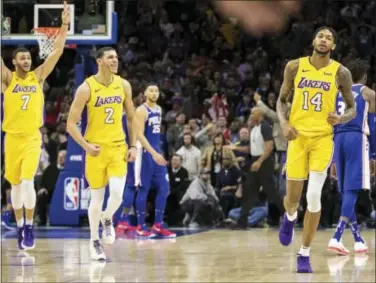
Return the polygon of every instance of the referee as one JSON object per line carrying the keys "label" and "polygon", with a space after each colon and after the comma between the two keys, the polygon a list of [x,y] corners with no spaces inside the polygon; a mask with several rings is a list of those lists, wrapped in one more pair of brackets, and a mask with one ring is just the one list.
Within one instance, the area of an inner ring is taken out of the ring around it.
{"label": "referee", "polygon": [[247,218],[250,210],[257,204],[259,192],[261,187],[266,196],[269,203],[274,203],[279,208],[281,215],[284,211],[282,199],[278,191],[273,177],[274,171],[274,165],[273,150],[274,144],[273,140],[272,127],[268,122],[264,120],[264,113],[262,109],[257,107],[254,107],[251,112],[251,119],[253,126],[250,135],[251,166],[245,180],[243,188],[243,196],[242,201],[241,214],[237,224],[237,228],[247,228]]}

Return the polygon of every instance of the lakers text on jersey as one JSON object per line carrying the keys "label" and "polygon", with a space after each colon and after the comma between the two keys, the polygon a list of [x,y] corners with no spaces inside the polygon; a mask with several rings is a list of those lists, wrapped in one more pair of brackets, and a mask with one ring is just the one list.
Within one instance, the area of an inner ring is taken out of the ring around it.
{"label": "lakers text on jersey", "polygon": [[310,171],[323,172],[327,170],[330,165],[333,155],[334,148],[333,139],[333,128],[327,121],[328,114],[335,111],[335,103],[338,90],[336,82],[336,75],[340,64],[333,60],[325,67],[317,69],[311,64],[308,57],[303,57],[299,59],[299,67],[294,80],[294,94],[289,121],[290,125],[298,131],[298,135],[296,139],[289,142],[287,154],[286,169],[287,179],[303,180],[307,178]]}
{"label": "lakers text on jersey", "polygon": [[127,154],[128,148],[125,141],[125,134],[123,130],[123,126],[122,117],[123,117],[125,93],[122,84],[122,79],[118,76],[114,76],[113,82],[107,86],[102,85],[96,80],[94,76],[90,76],[86,81],[90,88],[90,99],[87,104],[82,119],[82,129],[85,131],[84,136],[88,142],[99,145],[101,150],[98,156],[94,157],[86,154],[84,158],[85,164],[85,176],[90,188],[95,189],[102,188],[106,186],[110,177],[124,177],[127,172]]}
{"label": "lakers text on jersey", "polygon": [[33,179],[38,167],[41,150],[41,134],[39,131],[43,124],[43,113],[44,99],[43,92],[35,72],[28,72],[25,78],[20,78],[14,72],[12,75],[12,80],[8,87],[4,93],[3,111],[4,117],[2,129],[5,133],[4,147],[5,155],[5,177],[12,185],[20,183],[22,179],[29,180]]}

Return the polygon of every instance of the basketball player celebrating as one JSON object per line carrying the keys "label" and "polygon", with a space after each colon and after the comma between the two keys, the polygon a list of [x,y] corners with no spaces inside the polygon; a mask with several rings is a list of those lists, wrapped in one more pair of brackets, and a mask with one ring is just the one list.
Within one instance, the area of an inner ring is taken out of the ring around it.
{"label": "basketball player celebrating", "polygon": [[[135,230],[138,235],[144,237],[151,237],[156,235],[168,238],[176,237],[176,234],[166,229],[163,223],[163,217],[167,199],[169,192],[169,182],[167,168],[156,164],[151,155],[138,146],[140,152],[137,156],[136,161],[134,165],[135,177],[130,179],[135,183],[128,184],[126,188],[124,203],[124,212],[128,213],[133,203],[135,192],[138,187],[138,191],[136,201],[136,209],[138,226]],[[137,108],[136,113],[140,121],[145,121],[141,125],[141,130],[151,145],[157,152],[161,152],[160,145],[160,130],[162,119],[162,112],[161,107],[156,104],[159,97],[159,89],[157,85],[152,83],[147,86],[144,93],[146,100],[144,104]],[[147,195],[152,184],[157,190],[157,194],[155,202],[155,221],[151,231],[145,226],[145,216],[147,204]],[[127,221],[126,224],[122,223],[122,228],[125,232],[131,228]]]}
{"label": "basketball player celebrating", "polygon": [[[4,95],[4,117],[2,130],[6,133],[4,142],[5,160],[5,177],[12,186],[11,195],[12,206],[14,210],[17,223],[18,237],[18,249],[33,249],[35,246],[33,224],[34,210],[36,202],[36,195],[34,187],[34,177],[38,167],[40,156],[42,143],[40,129],[43,125],[43,110],[44,104],[43,85],[45,80],[49,75],[57,63],[63,52],[70,20],[70,12],[69,7],[65,1],[62,16],[62,25],[55,42],[55,49],[46,59],[42,64],[33,71],[30,70],[32,62],[30,52],[24,48],[19,48],[14,51],[12,62],[15,67],[15,72],[10,71],[1,59],[2,81],[2,91]],[[25,211],[26,221],[24,221],[24,207]]]}
{"label": "basketball player celebrating", "polygon": [[[356,118],[347,123],[335,126],[335,149],[334,153],[335,167],[339,190],[342,194],[342,204],[340,220],[332,239],[329,241],[328,250],[343,255],[349,254],[349,252],[345,247],[341,241],[341,237],[348,222],[350,221],[350,226],[355,240],[354,249],[355,253],[363,253],[368,252],[368,247],[360,235],[356,219],[355,206],[359,191],[362,189],[370,189],[369,145],[367,135],[370,135],[368,124],[368,112],[375,113],[375,91],[372,90],[365,86],[369,66],[367,62],[358,59],[351,62],[347,66],[352,75],[354,83],[352,87],[352,91],[355,101],[357,114]],[[345,107],[342,93],[338,93],[336,107],[338,115],[342,115]]]}
{"label": "basketball player celebrating", "polygon": [[[313,43],[314,50],[312,56],[304,57],[288,62],[285,68],[283,82],[277,104],[277,110],[283,132],[289,141],[286,164],[287,190],[284,200],[284,205],[286,212],[279,233],[280,244],[287,246],[292,242],[297,214],[297,209],[300,200],[304,182],[309,175],[307,194],[307,208],[304,220],[303,240],[297,259],[297,273],[312,273],[309,257],[310,247],[319,222],[321,211],[321,194],[323,185],[327,176],[327,170],[330,165],[334,149],[333,140],[333,125],[346,123],[353,119],[356,114],[352,92],[352,78],[350,72],[338,62],[330,59],[330,52],[335,49],[336,33],[332,28],[322,27],[315,32]],[[342,92],[344,103],[343,115],[335,114],[335,103],[338,89]],[[293,88],[294,94],[289,118],[287,119],[288,99]]]}
{"label": "basketball player celebrating", "polygon": [[[158,164],[166,165],[166,160],[150,146],[141,132],[136,130],[141,126],[138,125],[132,100],[132,92],[130,83],[116,75],[118,68],[118,55],[112,47],[103,47],[97,51],[96,58],[98,66],[98,73],[90,77],[78,88],[68,116],[67,129],[72,138],[86,151],[85,160],[85,175],[91,190],[91,199],[88,211],[91,235],[90,246],[91,259],[96,260],[104,260],[105,256],[102,245],[99,241],[98,228],[101,221],[103,227],[102,240],[104,244],[112,244],[115,240],[115,233],[112,222],[112,217],[121,204],[125,184],[127,168],[127,162],[134,162],[136,155],[135,141],[137,137],[146,149],[150,151],[152,157]],[[127,156],[128,149],[125,140],[125,134],[123,130],[122,119],[124,109],[129,122],[130,148]],[[104,199],[106,184],[109,184],[110,195],[107,204],[106,209],[102,214],[102,206]],[[82,116],[82,126],[87,128],[83,137],[77,125]]]}

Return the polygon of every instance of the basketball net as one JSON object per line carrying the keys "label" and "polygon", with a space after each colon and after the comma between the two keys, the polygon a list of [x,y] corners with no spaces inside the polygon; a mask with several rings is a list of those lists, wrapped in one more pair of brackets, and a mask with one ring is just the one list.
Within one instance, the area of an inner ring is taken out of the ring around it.
{"label": "basketball net", "polygon": [[46,59],[50,53],[54,51],[55,47],[55,41],[60,29],[61,28],[51,27],[39,27],[32,30],[37,39],[39,46],[39,55],[41,59]]}

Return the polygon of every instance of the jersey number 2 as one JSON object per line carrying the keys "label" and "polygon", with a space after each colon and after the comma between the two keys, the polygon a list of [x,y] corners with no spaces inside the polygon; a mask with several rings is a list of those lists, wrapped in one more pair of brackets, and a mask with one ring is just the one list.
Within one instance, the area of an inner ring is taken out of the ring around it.
{"label": "jersey number 2", "polygon": [[21,105],[21,110],[27,110],[28,105],[30,100],[30,96],[28,95],[22,95],[21,98],[23,102],[22,107]]}
{"label": "jersey number 2", "polygon": [[105,124],[114,124],[114,121],[113,116],[114,112],[113,108],[107,107],[109,108],[105,108],[105,112],[106,116],[105,120]]}
{"label": "jersey number 2", "polygon": [[308,110],[309,108],[309,103],[314,106],[314,110],[319,113],[322,109],[322,93],[316,93],[309,101],[309,92],[305,91],[306,92],[303,92],[304,99],[303,110]]}

